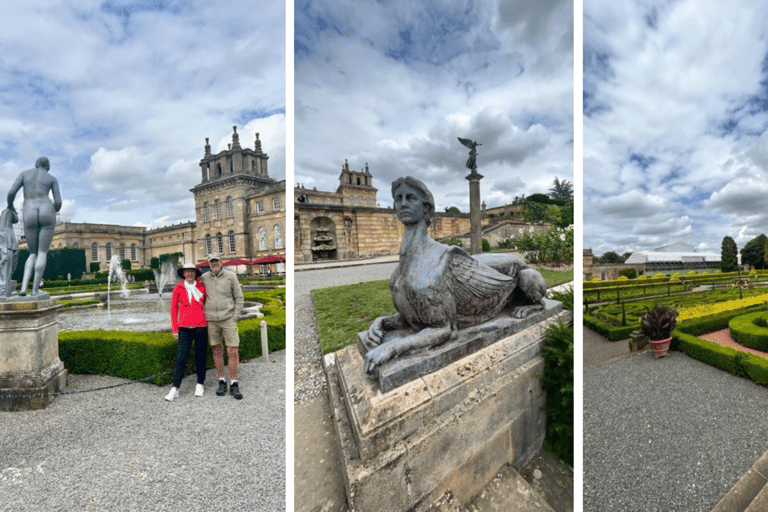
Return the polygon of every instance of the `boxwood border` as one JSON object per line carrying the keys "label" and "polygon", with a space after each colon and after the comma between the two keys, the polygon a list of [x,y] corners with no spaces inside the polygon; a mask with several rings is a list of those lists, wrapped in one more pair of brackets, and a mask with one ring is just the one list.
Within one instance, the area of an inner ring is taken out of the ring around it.
{"label": "boxwood border", "polygon": [[[173,370],[177,343],[169,332],[154,333],[146,332],[92,330],[58,332],[59,356],[69,373],[108,375],[138,380]],[[239,354],[241,361],[261,356],[261,339],[260,318],[240,320],[237,325],[240,336]],[[283,350],[286,346],[286,329],[284,325],[267,325],[268,346],[270,351]],[[168,385],[172,379],[171,372],[146,381],[159,385]],[[192,347],[185,374],[194,373],[194,347]],[[211,352],[208,350],[207,368],[214,368]]]}

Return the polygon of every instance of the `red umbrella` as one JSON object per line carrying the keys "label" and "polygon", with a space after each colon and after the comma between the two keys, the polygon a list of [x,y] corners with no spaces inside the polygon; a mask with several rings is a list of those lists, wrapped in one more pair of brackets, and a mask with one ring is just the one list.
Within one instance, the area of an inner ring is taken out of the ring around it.
{"label": "red umbrella", "polygon": [[250,264],[256,265],[259,264],[285,263],[285,257],[277,255],[269,255],[251,261]]}
{"label": "red umbrella", "polygon": [[245,260],[240,258],[236,258],[222,263],[223,266],[225,266],[247,265],[251,263],[247,260]]}

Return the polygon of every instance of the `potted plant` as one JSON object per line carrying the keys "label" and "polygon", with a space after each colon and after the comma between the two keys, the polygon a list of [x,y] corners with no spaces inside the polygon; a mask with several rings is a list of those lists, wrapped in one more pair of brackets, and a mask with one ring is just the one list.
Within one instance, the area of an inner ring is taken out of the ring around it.
{"label": "potted plant", "polygon": [[665,356],[668,352],[671,339],[671,332],[675,328],[678,311],[673,308],[656,304],[654,307],[646,311],[641,318],[640,328],[643,333],[648,336],[651,347],[655,358],[660,358]]}

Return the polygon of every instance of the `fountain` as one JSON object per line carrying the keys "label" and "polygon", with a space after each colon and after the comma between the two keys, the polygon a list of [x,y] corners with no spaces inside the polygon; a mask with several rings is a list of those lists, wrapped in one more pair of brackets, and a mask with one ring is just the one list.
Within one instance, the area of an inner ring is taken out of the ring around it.
{"label": "fountain", "polygon": [[176,272],[179,264],[173,259],[169,259],[162,262],[160,270],[153,270],[155,277],[155,285],[160,298],[162,298],[162,294],[166,285],[171,283],[171,287],[176,283],[172,280],[176,277]]}
{"label": "fountain", "polygon": [[111,284],[113,281],[121,283],[121,295],[125,300],[130,296],[130,292],[127,287],[127,279],[124,271],[121,265],[121,260],[117,255],[113,255],[110,261],[108,279],[107,305],[108,317],[111,321]]}

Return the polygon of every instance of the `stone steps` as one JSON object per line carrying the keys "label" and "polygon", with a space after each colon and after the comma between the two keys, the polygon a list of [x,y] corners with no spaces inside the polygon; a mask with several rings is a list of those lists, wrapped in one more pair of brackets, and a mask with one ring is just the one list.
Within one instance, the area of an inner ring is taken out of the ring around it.
{"label": "stone steps", "polygon": [[768,510],[768,452],[765,452],[717,504],[710,512],[756,512]]}

